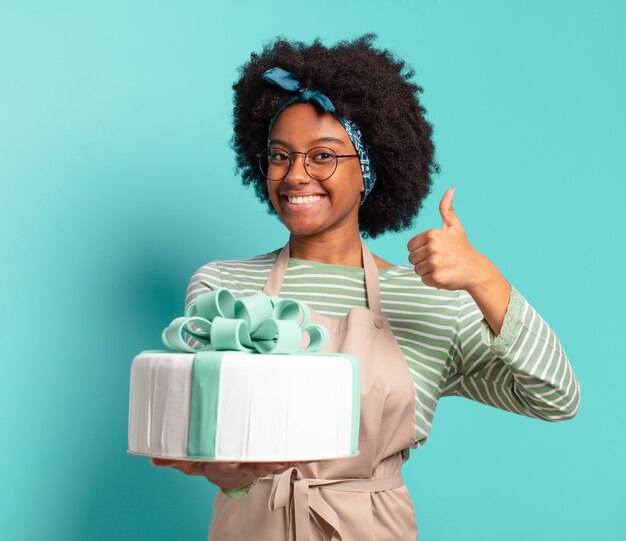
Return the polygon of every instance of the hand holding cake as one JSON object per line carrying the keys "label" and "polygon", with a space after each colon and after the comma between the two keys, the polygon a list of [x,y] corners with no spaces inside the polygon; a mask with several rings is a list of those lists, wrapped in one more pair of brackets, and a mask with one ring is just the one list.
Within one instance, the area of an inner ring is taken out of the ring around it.
{"label": "hand holding cake", "polygon": [[156,466],[163,466],[172,467],[188,475],[198,475],[203,476],[216,485],[228,489],[237,489],[249,484],[259,478],[281,473],[292,467],[297,467],[304,463],[270,462],[249,463],[233,462],[198,462],[152,458],[152,464]]}

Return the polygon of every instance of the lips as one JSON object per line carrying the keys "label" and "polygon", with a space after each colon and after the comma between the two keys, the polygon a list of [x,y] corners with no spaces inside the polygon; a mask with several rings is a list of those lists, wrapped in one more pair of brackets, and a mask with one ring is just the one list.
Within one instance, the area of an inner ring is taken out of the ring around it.
{"label": "lips", "polygon": [[319,204],[328,197],[327,195],[318,193],[316,194],[285,194],[281,195],[281,202],[284,209],[292,210],[296,211],[301,210],[299,211],[307,210]]}

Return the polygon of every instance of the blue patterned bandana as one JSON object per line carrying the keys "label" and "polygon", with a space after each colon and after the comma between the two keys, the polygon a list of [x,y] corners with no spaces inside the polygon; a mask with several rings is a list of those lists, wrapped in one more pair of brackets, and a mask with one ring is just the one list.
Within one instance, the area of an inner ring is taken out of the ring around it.
{"label": "blue patterned bandana", "polygon": [[367,147],[362,141],[362,133],[353,122],[337,114],[334,106],[328,97],[319,91],[300,87],[300,82],[294,74],[278,67],[274,67],[266,71],[262,76],[264,80],[292,92],[299,93],[287,101],[276,111],[270,121],[268,132],[268,147],[271,130],[278,115],[292,104],[299,102],[315,102],[322,110],[332,113],[343,126],[358,153],[364,184],[364,189],[361,201],[361,206],[374,186],[376,178],[375,172],[371,165]]}

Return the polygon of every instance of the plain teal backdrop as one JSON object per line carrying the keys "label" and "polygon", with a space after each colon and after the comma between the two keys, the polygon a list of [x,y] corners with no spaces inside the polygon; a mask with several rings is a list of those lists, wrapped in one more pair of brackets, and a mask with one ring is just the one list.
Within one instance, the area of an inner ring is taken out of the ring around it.
{"label": "plain teal backdrop", "polygon": [[274,249],[286,241],[285,231],[238,181],[230,148],[232,86],[239,65],[277,33],[307,42],[318,36],[330,43],[374,30],[380,47],[389,48],[415,67],[436,140],[442,170],[412,232],[385,236],[369,244],[381,256],[398,264],[406,261],[405,244],[413,234],[440,225],[437,204],[448,186],[456,185],[455,207],[473,243],[491,259],[555,329],[580,380],[583,404],[575,420],[553,424],[518,416],[456,397],[440,402],[429,443],[413,453],[403,472],[415,505],[421,541],[626,540],[626,365],[621,342],[625,340],[624,217],[626,154],[626,2],[617,0],[467,1],[458,0],[318,1],[310,3],[275,1],[1,1],[0,6],[0,194],[2,375],[0,379],[0,537],[9,540],[202,540],[206,536],[215,488],[204,480],[150,466],[148,460],[126,455],[128,382],[131,359],[139,350],[158,347],[161,328],[181,313],[187,281],[197,267],[209,260],[247,257]]}

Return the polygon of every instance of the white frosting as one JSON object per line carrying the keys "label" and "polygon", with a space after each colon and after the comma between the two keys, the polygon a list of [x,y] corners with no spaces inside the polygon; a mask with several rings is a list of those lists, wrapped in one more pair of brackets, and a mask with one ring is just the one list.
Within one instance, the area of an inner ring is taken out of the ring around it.
{"label": "white frosting", "polygon": [[[221,365],[216,433],[217,460],[262,460],[291,461],[350,456],[353,416],[353,367],[350,359],[341,356],[317,355],[253,355],[230,352],[224,354]],[[147,353],[136,356],[131,368],[128,444],[130,452],[150,456],[187,458],[187,437],[190,414],[193,354]]]}
{"label": "white frosting", "polygon": [[216,448],[221,459],[234,459],[245,457],[249,460],[270,460],[277,456],[290,460],[311,456],[329,457],[350,454],[352,427],[352,394],[353,382],[352,365],[348,359],[336,356],[272,355],[251,355],[227,353],[222,361]]}
{"label": "white frosting", "polygon": [[154,456],[187,457],[187,439],[190,407],[191,374],[194,354],[176,354],[159,353],[138,355],[131,365],[128,444],[131,452]]}

